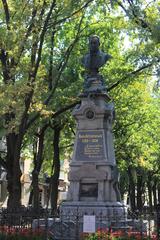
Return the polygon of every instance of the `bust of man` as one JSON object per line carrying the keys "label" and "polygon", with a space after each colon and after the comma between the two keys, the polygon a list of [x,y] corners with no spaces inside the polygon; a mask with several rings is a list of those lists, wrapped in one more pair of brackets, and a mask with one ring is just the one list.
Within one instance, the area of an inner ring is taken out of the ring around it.
{"label": "bust of man", "polygon": [[97,75],[99,71],[99,67],[100,69],[111,57],[110,55],[105,53],[100,50],[99,49],[100,44],[100,40],[98,36],[94,35],[92,36],[90,36],[89,41],[89,53],[88,53],[83,57],[82,62],[82,63],[88,72],[89,76],[93,77]]}

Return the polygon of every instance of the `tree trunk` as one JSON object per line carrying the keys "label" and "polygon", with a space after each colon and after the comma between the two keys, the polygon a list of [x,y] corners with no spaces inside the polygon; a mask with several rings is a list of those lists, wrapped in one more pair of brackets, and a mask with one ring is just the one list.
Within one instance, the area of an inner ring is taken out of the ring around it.
{"label": "tree trunk", "polygon": [[143,206],[143,201],[142,197],[143,191],[143,176],[140,174],[138,174],[137,179],[137,208],[141,213]]}
{"label": "tree trunk", "polygon": [[[33,206],[35,211],[38,211],[40,206],[39,195],[39,175],[43,161],[43,157],[44,143],[45,130],[47,129],[48,125],[45,125],[39,132],[37,135],[38,135],[38,141],[37,141],[35,146],[34,147],[34,168],[32,172],[32,184],[31,182],[32,190],[32,200]],[[30,200],[31,202],[31,199]]]}
{"label": "tree trunk", "polygon": [[129,165],[128,169],[128,173],[129,185],[129,196],[130,200],[131,210],[134,211],[136,210],[136,206],[135,197],[136,199],[135,194],[135,183],[131,167]]}
{"label": "tree trunk", "polygon": [[149,205],[149,206],[151,213],[153,209],[152,196],[152,180],[151,175],[152,174],[148,173],[148,178],[147,185],[148,191]]}
{"label": "tree trunk", "polygon": [[20,179],[22,174],[21,172],[20,165],[20,154],[22,142],[21,139],[22,139],[20,135],[18,133],[17,135],[14,133],[9,133],[6,139],[7,145],[7,157],[6,162],[7,166],[6,171],[7,169],[7,189],[9,194],[7,203],[7,207],[11,209],[16,209],[20,207],[21,205],[21,183]]}
{"label": "tree trunk", "polygon": [[154,209],[155,209],[157,205],[157,181],[155,178],[152,190],[153,191],[153,195]]}
{"label": "tree trunk", "polygon": [[57,210],[58,191],[59,179],[60,169],[60,165],[59,148],[60,134],[61,128],[59,127],[55,127],[54,130],[54,139],[53,143],[54,151],[54,157],[53,161],[54,167],[54,172],[52,176],[51,177],[51,203],[52,213],[55,213]]}
{"label": "tree trunk", "polygon": [[160,186],[159,182],[157,187],[158,195],[158,203],[160,203]]}

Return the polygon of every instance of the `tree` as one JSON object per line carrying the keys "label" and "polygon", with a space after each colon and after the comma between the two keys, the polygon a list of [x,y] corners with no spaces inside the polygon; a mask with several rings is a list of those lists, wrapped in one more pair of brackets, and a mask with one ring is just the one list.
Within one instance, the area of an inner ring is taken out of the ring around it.
{"label": "tree", "polygon": [[[20,161],[21,150],[24,137],[28,129],[35,120],[42,113],[42,109],[48,104],[54,93],[59,79],[65,65],[66,61],[60,63],[54,86],[50,92],[48,92],[47,83],[44,83],[44,78],[47,78],[48,73],[43,60],[43,49],[50,33],[49,29],[53,28],[56,33],[61,25],[62,28],[64,22],[70,19],[75,15],[80,14],[93,1],[80,1],[77,3],[70,2],[42,1],[35,1],[34,3],[25,1],[22,3],[18,1],[12,1],[8,2],[4,0],[0,3],[4,11],[1,14],[1,36],[4,35],[0,40],[0,57],[2,74],[1,79],[2,88],[1,93],[4,99],[1,101],[2,111],[1,115],[4,120],[3,130],[4,128],[6,130],[5,135],[6,138],[7,152],[5,160],[1,159],[1,164],[3,164],[7,170],[8,190],[9,194],[8,203],[8,207],[15,208],[20,207],[21,191],[21,185],[20,178],[21,176]],[[43,98],[36,93],[43,85]],[[63,8],[63,3],[66,8]],[[45,98],[44,102],[41,101]]]}

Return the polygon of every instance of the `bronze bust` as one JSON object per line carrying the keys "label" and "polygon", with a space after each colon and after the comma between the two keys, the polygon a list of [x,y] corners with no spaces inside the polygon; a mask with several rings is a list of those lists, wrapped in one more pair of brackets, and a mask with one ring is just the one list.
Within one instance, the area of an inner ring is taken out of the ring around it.
{"label": "bronze bust", "polygon": [[82,62],[82,63],[86,69],[90,77],[91,76],[96,76],[98,74],[99,70],[111,57],[110,55],[105,53],[100,50],[99,49],[100,44],[100,40],[98,36],[94,35],[92,36],[90,36],[89,41],[89,53],[88,53],[83,57]]}
{"label": "bronze bust", "polygon": [[101,68],[111,57],[110,55],[103,52],[99,49],[100,44],[100,40],[98,36],[94,35],[89,37],[89,52],[83,57],[82,62],[82,63],[86,70],[86,73],[84,83],[84,93],[88,95],[90,93],[101,93],[106,91],[102,75],[99,74],[99,68]]}

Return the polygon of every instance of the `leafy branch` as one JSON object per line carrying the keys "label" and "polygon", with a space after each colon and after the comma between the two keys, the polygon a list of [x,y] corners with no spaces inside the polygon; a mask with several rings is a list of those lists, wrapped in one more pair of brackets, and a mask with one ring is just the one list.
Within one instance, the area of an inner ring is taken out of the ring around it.
{"label": "leafy branch", "polygon": [[10,16],[8,4],[6,0],[2,0],[3,5],[5,13],[6,23],[8,31],[10,28],[9,26]]}
{"label": "leafy branch", "polygon": [[130,15],[129,10],[128,10],[124,7],[124,3],[123,5],[122,2],[118,0],[115,0],[116,2],[123,10],[128,17],[132,17],[131,16],[132,13],[132,16],[136,24],[140,25],[140,26],[145,29],[147,28],[151,33],[151,29],[148,22],[143,19],[145,18],[143,18],[135,11],[135,7],[133,1],[127,0],[128,3],[130,7],[131,13],[131,14]]}
{"label": "leafy branch", "polygon": [[[79,36],[81,32],[81,26],[84,16],[83,14],[82,16],[79,23],[76,36],[67,49],[64,55],[65,57],[65,59],[62,59],[62,60],[59,65],[58,67],[58,71],[59,71],[58,75],[56,79],[53,87],[49,95],[44,102],[45,105],[48,105],[50,101],[53,96],[56,89],[61,76],[68,62],[69,58],[70,55],[75,45],[79,39]],[[40,115],[40,113],[38,113],[30,119],[27,124],[27,130],[28,128]],[[73,106],[77,105],[74,102]],[[70,105],[71,107],[69,107],[69,108],[73,108],[72,107],[72,104]],[[68,108],[68,106],[67,108],[66,111]],[[62,111],[63,113],[63,110]]]}
{"label": "leafy branch", "polygon": [[156,62],[154,61],[148,64],[144,65],[136,70],[133,71],[127,74],[125,75],[127,76],[125,76],[109,87],[107,89],[108,92],[115,88],[116,87],[122,82],[129,78],[130,77],[131,77],[137,74],[141,74],[142,71],[148,68],[153,66],[155,63],[159,63],[160,62],[160,58],[158,58]]}
{"label": "leafy branch", "polygon": [[69,19],[75,15],[76,15],[80,12],[84,10],[86,8],[87,8],[90,3],[94,1],[95,0],[90,0],[87,2],[81,7],[77,10],[75,11],[71,14],[61,19],[56,22],[56,25],[58,25],[64,22]]}

